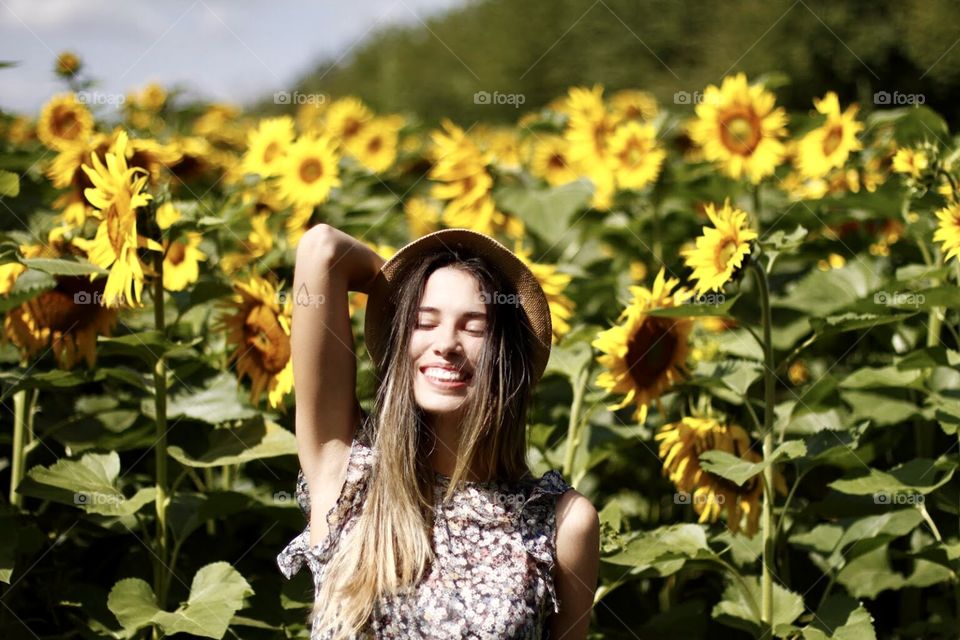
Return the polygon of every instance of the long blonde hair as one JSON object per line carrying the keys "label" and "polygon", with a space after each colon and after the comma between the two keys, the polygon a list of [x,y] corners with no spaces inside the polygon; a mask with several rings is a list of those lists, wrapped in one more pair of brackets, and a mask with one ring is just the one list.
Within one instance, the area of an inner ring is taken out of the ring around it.
{"label": "long blonde hair", "polygon": [[[413,397],[414,371],[407,348],[429,274],[446,265],[462,269],[476,277],[486,300],[518,299],[493,297],[494,293],[515,293],[509,283],[480,256],[466,255],[456,249],[440,248],[409,267],[391,294],[396,314],[391,323],[389,343],[378,373],[378,388],[370,414],[357,437],[372,443],[377,453],[371,470],[365,503],[353,527],[340,540],[327,565],[309,620],[325,631],[332,630],[337,640],[359,634],[368,624],[382,595],[398,594],[412,588],[424,578],[435,559],[432,543],[434,473],[427,460],[434,441],[423,412]],[[486,341],[474,372],[472,391],[466,398],[456,464],[443,500],[448,500],[467,476],[474,462],[492,479],[514,481],[530,475],[526,460],[526,418],[532,391],[533,331],[520,306],[487,302],[489,320]]]}

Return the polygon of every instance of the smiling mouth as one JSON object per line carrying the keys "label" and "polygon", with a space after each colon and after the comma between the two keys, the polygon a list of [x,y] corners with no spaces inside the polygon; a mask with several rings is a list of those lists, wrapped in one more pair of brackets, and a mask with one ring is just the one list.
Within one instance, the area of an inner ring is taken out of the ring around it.
{"label": "smiling mouth", "polygon": [[420,369],[421,372],[426,379],[435,385],[447,387],[453,387],[462,386],[469,382],[472,377],[470,373],[428,366]]}

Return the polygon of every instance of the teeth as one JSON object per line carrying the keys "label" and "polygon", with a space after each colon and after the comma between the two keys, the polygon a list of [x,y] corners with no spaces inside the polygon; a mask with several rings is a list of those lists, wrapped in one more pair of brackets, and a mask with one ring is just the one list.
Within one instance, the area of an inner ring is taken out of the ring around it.
{"label": "teeth", "polygon": [[427,368],[424,373],[432,378],[442,381],[462,381],[464,378],[459,372],[446,370],[441,368]]}

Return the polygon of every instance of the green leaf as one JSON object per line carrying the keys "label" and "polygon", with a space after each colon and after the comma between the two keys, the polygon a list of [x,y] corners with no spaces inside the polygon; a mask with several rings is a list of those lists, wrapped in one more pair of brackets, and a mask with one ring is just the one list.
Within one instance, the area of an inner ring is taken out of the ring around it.
{"label": "green leaf", "polygon": [[845,390],[840,392],[840,397],[851,406],[851,419],[856,420],[870,420],[877,426],[887,426],[900,424],[920,414],[920,410],[914,403],[896,398],[890,393],[879,393],[855,390]]}
{"label": "green leaf", "polygon": [[168,454],[182,464],[196,468],[215,467],[246,462],[256,459],[297,454],[296,436],[285,428],[273,422],[263,423],[262,415],[258,415],[254,420],[245,421],[239,428],[223,427],[212,430],[209,437],[209,444],[203,452],[192,455],[177,445],[168,446]]}
{"label": "green leaf", "polygon": [[738,293],[732,296],[728,296],[724,294],[707,294],[691,299],[690,303],[672,307],[653,309],[645,312],[651,316],[674,318],[693,317],[731,317],[730,309],[742,294]]}
{"label": "green leaf", "polygon": [[500,188],[493,193],[499,207],[504,211],[516,214],[533,231],[549,245],[558,244],[570,230],[572,216],[586,207],[592,196],[593,186],[588,180],[583,179],[563,185],[544,189],[525,186],[511,186]]}
{"label": "green leaf", "polygon": [[185,344],[177,344],[166,338],[163,333],[156,330],[148,330],[142,332],[130,334],[118,337],[109,337],[99,336],[97,342],[98,350],[104,355],[119,355],[136,357],[146,364],[152,367],[160,357],[187,356],[200,356],[191,347],[205,339],[201,336],[197,336],[192,342]]}
{"label": "green leaf", "polygon": [[862,299],[879,286],[881,281],[877,273],[881,269],[873,269],[859,260],[850,263],[839,269],[833,269],[828,272],[815,270],[788,288],[786,295],[779,297],[772,297],[771,305],[775,307],[784,307],[798,310],[811,315],[811,319],[825,317],[846,306]]}
{"label": "green leaf", "polygon": [[[896,466],[888,472],[871,468],[868,473],[856,478],[839,479],[827,485],[840,492],[855,495],[875,495],[880,504],[891,504],[890,494],[928,494],[948,482],[956,470],[956,462],[949,459],[934,460],[918,458]],[[937,472],[943,472],[937,480]]]}
{"label": "green leaf", "polygon": [[643,532],[625,545],[623,549],[617,553],[603,558],[604,562],[640,568],[647,567],[659,560],[668,559],[705,557],[714,555],[707,543],[705,528],[698,524],[677,524],[662,526],[652,530]]}
{"label": "green leaf", "polygon": [[889,324],[900,323],[916,314],[911,313],[888,315],[880,315],[869,313],[847,312],[836,315],[829,315],[825,317],[810,317],[809,321],[812,329],[818,334],[825,335],[861,329],[870,329],[874,327]]}
{"label": "green leaf", "polygon": [[[172,395],[168,402],[167,411],[167,418],[185,417],[213,424],[218,424],[226,421],[247,419],[259,415],[258,411],[244,402],[245,398],[241,392],[242,388],[232,373],[224,371],[208,380],[202,389],[189,389]],[[153,416],[152,400],[147,399],[142,408]]]}
{"label": "green leaf", "polygon": [[108,607],[126,631],[133,632],[152,623],[158,624],[167,635],[182,633],[211,638],[223,638],[235,612],[245,606],[245,598],[254,594],[253,589],[242,575],[228,563],[220,561],[204,566],[194,575],[188,600],[172,612],[160,611],[153,589],[144,581],[137,578],[129,578],[118,581],[111,590],[108,599]]}
{"label": "green leaf", "polygon": [[783,253],[795,253],[802,245],[807,235],[808,231],[802,225],[798,225],[792,232],[788,233],[783,230],[779,230],[769,234],[759,241],[764,253],[768,256],[768,261],[767,272],[771,272],[773,264],[778,257]]}
{"label": "green leaf", "polygon": [[20,193],[19,180],[17,174],[4,170],[0,170],[0,197],[16,197]]}
{"label": "green leaf", "polygon": [[102,454],[89,452],[85,454],[78,460],[61,459],[49,467],[37,466],[30,469],[16,491],[25,495],[76,506],[88,513],[111,516],[131,515],[156,498],[156,488],[150,487],[141,489],[131,498],[127,499],[115,485],[120,471],[120,459],[116,452]]}
{"label": "green leaf", "polygon": [[837,386],[841,388],[854,389],[885,387],[905,387],[914,385],[921,377],[921,373],[915,370],[901,370],[893,365],[882,367],[864,367],[853,372],[840,382]]}
{"label": "green leaf", "polygon": [[845,594],[834,594],[829,597],[817,611],[813,622],[802,629],[803,640],[876,640],[876,634],[873,625],[874,620],[867,609],[858,601]]}
{"label": "green leaf", "polygon": [[960,352],[946,348],[937,346],[935,347],[928,347],[915,350],[904,356],[895,359],[896,367],[902,370],[920,369],[937,366],[956,367],[960,367]]}
{"label": "green leaf", "polygon": [[751,462],[722,450],[709,450],[701,454],[699,458],[702,468],[710,472],[730,480],[740,486],[761,472],[769,465],[781,459],[792,459],[802,456],[807,452],[804,442],[800,440],[788,440],[775,449],[770,459],[759,462]]}
{"label": "green leaf", "polygon": [[30,269],[34,269],[52,275],[77,276],[93,274],[108,275],[110,270],[103,269],[85,260],[70,259],[62,258],[25,258],[20,261]]}
{"label": "green leaf", "polygon": [[[755,576],[743,576],[743,582],[746,586],[747,594],[741,586],[739,581],[728,579],[721,601],[716,604],[711,612],[712,617],[722,623],[739,628],[756,635],[761,627],[759,606],[762,599],[759,578]],[[779,625],[789,625],[801,615],[805,609],[802,596],[781,586],[774,580],[773,589],[773,615],[772,626],[775,630]]]}

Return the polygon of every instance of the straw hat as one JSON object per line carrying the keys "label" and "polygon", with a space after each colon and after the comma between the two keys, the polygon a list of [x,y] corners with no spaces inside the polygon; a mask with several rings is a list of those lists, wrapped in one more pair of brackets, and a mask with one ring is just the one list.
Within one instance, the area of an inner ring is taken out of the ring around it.
{"label": "straw hat", "polygon": [[519,302],[533,329],[536,338],[533,359],[533,383],[540,379],[548,361],[552,342],[552,326],[548,301],[537,279],[526,265],[505,246],[485,234],[465,228],[450,228],[428,234],[404,246],[385,262],[371,285],[366,307],[364,333],[367,347],[376,367],[380,367],[385,354],[395,310],[389,295],[397,289],[397,281],[408,265],[415,263],[430,250],[442,246],[457,249],[486,258],[511,283],[519,296]]}

